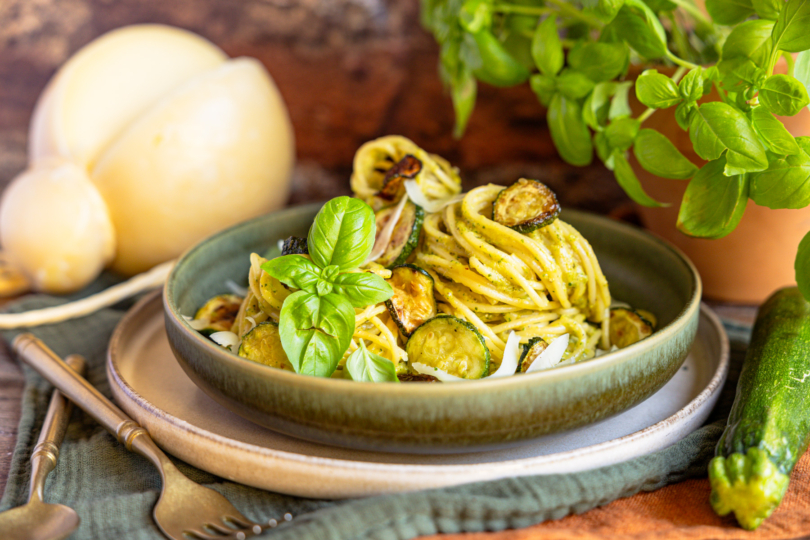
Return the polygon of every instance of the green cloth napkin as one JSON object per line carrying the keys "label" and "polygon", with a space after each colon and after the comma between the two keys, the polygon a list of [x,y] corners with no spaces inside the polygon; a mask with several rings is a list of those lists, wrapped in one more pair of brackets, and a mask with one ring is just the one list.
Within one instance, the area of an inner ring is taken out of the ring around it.
{"label": "green cloth napkin", "polygon": [[[750,328],[727,325],[732,342],[732,364],[728,381],[719,402],[707,424],[670,448],[616,465],[582,473],[514,478],[470,484],[456,487],[346,501],[313,500],[264,491],[230,482],[175,460],[181,471],[193,480],[221,492],[248,517],[261,522],[290,513],[295,517],[264,535],[276,539],[290,538],[403,540],[422,535],[468,531],[494,531],[527,526],[587,510],[642,491],[650,491],[691,477],[704,476],[733,400],[737,378]],[[76,410],[61,449],[58,467],[50,474],[46,488],[46,501],[65,504],[77,510],[82,522],[72,539],[163,539],[150,514],[161,488],[159,474],[144,458],[129,452],[107,432],[80,411]],[[111,396],[105,372],[105,358],[108,338],[129,304],[123,304],[80,319],[35,328],[31,331],[63,357],[75,352],[88,359],[87,379],[105,395]],[[0,511],[25,503],[30,473],[29,459],[45,415],[52,387],[28,366],[23,366],[26,382],[17,442]],[[56,305],[66,300],[41,295],[28,297],[6,309],[16,312]],[[19,331],[4,331],[2,336],[9,342]]]}

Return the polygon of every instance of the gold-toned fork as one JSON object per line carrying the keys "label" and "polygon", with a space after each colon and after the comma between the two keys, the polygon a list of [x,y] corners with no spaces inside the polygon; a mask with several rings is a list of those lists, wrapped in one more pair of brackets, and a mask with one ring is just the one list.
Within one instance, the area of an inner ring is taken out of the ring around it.
{"label": "gold-toned fork", "polygon": [[[71,535],[79,525],[80,519],[74,510],[61,504],[44,503],[44,487],[47,476],[55,468],[59,454],[59,449],[69,422],[71,405],[58,390],[54,390],[38,440],[31,457],[31,476],[28,503],[0,514],[0,538],[7,540],[61,540]],[[85,360],[78,355],[70,355],[65,361],[71,369],[82,375],[85,368]]]}
{"label": "gold-toned fork", "polygon": [[85,380],[74,372],[40,340],[31,334],[20,334],[11,345],[21,359],[36,370],[77,405],[109,431],[129,450],[144,456],[159,470],[162,480],[162,489],[160,497],[152,512],[155,521],[163,533],[174,540],[187,540],[191,538],[206,540],[219,540],[230,538],[241,540],[262,533],[262,526],[246,518],[223,496],[215,491],[196,484],[183,475],[155,444],[147,432]]}

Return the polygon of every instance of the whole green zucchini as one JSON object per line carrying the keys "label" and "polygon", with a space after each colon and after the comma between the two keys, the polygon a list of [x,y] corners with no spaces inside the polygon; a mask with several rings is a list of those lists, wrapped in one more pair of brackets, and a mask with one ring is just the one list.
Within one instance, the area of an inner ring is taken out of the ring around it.
{"label": "whole green zucchini", "polygon": [[797,461],[807,449],[810,442],[810,305],[796,287],[782,289],[773,294],[760,308],[742,369],[734,403],[725,429],[709,467],[712,506],[719,515],[725,515],[733,511],[741,527],[750,530],[757,528],[779,505],[787,489],[790,475]]}

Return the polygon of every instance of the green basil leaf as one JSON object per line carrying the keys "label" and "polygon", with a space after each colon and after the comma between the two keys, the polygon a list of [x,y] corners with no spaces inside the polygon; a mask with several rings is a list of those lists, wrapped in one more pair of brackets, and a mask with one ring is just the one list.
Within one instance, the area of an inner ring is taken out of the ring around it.
{"label": "green basil leaf", "polygon": [[492,4],[486,0],[465,0],[463,3],[459,12],[459,21],[462,27],[468,32],[475,33],[483,29],[489,29],[492,25]]}
{"label": "green basil leaf", "polygon": [[554,77],[541,74],[535,74],[530,77],[530,86],[540,102],[546,107],[549,106],[553,97],[556,92],[556,81]]}
{"label": "green basil leaf", "polygon": [[810,91],[810,51],[804,51],[799,53],[795,59],[794,70],[793,74],[794,78],[803,84],[806,90]]}
{"label": "green basil leaf", "polygon": [[610,98],[617,87],[615,82],[602,82],[595,85],[593,90],[586,100],[583,107],[583,118],[587,125],[596,130],[600,130],[606,123],[610,106]]}
{"label": "green basil leaf", "polygon": [[355,328],[355,318],[356,314],[354,308],[349,300],[333,292],[321,298],[320,316],[317,326],[325,332],[336,337],[341,347],[340,352],[341,357],[348,348]]}
{"label": "green basil leaf", "polygon": [[346,369],[350,379],[355,381],[368,382],[399,382],[394,364],[388,359],[367,350],[363,340],[360,340],[360,347],[349,356],[346,361]]}
{"label": "green basil leaf", "polygon": [[765,71],[754,64],[751,59],[744,57],[735,57],[722,60],[716,65],[720,74],[722,83],[726,87],[733,87],[739,85],[747,87],[757,86],[763,82],[766,75]]}
{"label": "green basil leaf", "polygon": [[641,103],[648,107],[657,109],[670,107],[676,104],[683,100],[678,87],[672,79],[659,73],[654,69],[648,69],[641,74],[636,81],[636,96]]}
{"label": "green basil leaf", "polygon": [[629,91],[633,84],[631,80],[625,82],[617,83],[614,90],[614,95],[609,109],[608,118],[611,120],[622,117],[631,115],[632,111],[629,104]]}
{"label": "green basil leaf", "polygon": [[681,204],[677,224],[678,229],[690,236],[717,239],[725,236],[734,230],[742,217],[747,203],[749,188],[746,174],[726,176],[724,172],[726,168],[725,158],[721,157],[704,165],[690,181]]}
{"label": "green basil leaf", "polygon": [[697,112],[697,103],[689,101],[680,103],[676,108],[675,113],[676,120],[679,126],[684,130],[688,130],[695,113]]}
{"label": "green basil leaf", "polygon": [[697,172],[698,168],[680,152],[676,148],[670,140],[662,134],[652,129],[642,129],[637,134],[633,148],[634,154],[640,165],[647,171],[657,176],[672,179],[689,179]]}
{"label": "green basil leaf", "polygon": [[393,294],[393,290],[386,280],[375,274],[367,272],[358,272],[354,273],[344,273],[337,276],[333,282],[335,293],[344,297],[355,307],[360,308],[368,305],[381,303],[389,299]]}
{"label": "green basil leaf", "polygon": [[751,175],[750,198],[759,205],[774,209],[799,209],[810,205],[810,156],[807,152],[810,148],[808,137],[802,137],[799,142],[804,143],[804,147],[796,154],[778,158],[770,163],[768,169]]}
{"label": "green basil leaf", "polygon": [[611,148],[624,152],[632,146],[639,131],[640,123],[637,119],[626,117],[622,117],[611,122],[604,131],[608,143]]}
{"label": "green basil leaf", "polygon": [[571,67],[587,76],[591,80],[595,82],[612,81],[627,70],[629,59],[629,49],[625,43],[586,42],[580,41],[575,44],[568,54],[568,62]]}
{"label": "green basil leaf", "polygon": [[374,212],[368,205],[359,199],[344,196],[331,199],[320,209],[308,234],[308,250],[312,261],[321,268],[331,265],[336,265],[343,271],[357,268],[368,258],[375,240],[376,225]]}
{"label": "green basil leaf", "polygon": [[301,255],[294,254],[275,258],[267,261],[261,265],[261,268],[270,275],[290,287],[310,292],[315,292],[321,269],[307,258]]}
{"label": "green basil leaf", "polygon": [[605,22],[609,22],[613,19],[624,4],[624,0],[598,0],[593,7],[586,7],[586,11],[592,12]]}
{"label": "green basil leaf", "polygon": [[799,289],[807,300],[810,301],[810,233],[808,233],[799,244],[794,266],[795,270],[795,278]]}
{"label": "green basil leaf", "polygon": [[510,14],[506,16],[506,22],[505,26],[511,31],[510,34],[529,34],[533,33],[538,23],[538,19],[537,16],[518,14]]}
{"label": "green basil leaf", "polygon": [[752,4],[758,16],[762,19],[776,20],[778,16],[785,4],[784,0],[752,0]]}
{"label": "green basil leaf", "polygon": [[716,65],[703,70],[705,71],[703,72],[704,80],[704,85],[703,94],[705,95],[711,92],[712,88],[714,82],[718,81],[720,76]]}
{"label": "green basil leaf", "polygon": [[571,100],[577,100],[585,97],[594,89],[594,82],[583,74],[573,70],[566,69],[556,77],[556,87],[558,91]]}
{"label": "green basil leaf", "polygon": [[336,339],[313,327],[313,322],[317,317],[320,306],[320,298],[317,294],[304,291],[298,291],[285,299],[280,315],[279,324],[279,332],[282,346],[292,366],[297,373],[301,373],[305,364],[322,366],[325,374],[334,356],[338,353]]}
{"label": "green basil leaf", "polygon": [[329,282],[322,279],[318,279],[316,287],[316,294],[321,297],[327,295],[333,291],[333,285]]}
{"label": "green basil leaf", "polygon": [[722,51],[722,58],[727,59],[738,57],[750,58],[758,67],[766,68],[771,52],[771,36],[774,25],[774,21],[758,19],[744,22],[735,27],[726,39]]}
{"label": "green basil leaf", "polygon": [[603,130],[597,133],[593,139],[597,154],[599,158],[609,170],[614,170],[613,150],[610,146]]}
{"label": "green basil leaf", "polygon": [[316,328],[318,324],[321,303],[321,299],[316,293],[305,291],[297,291],[286,298],[282,307],[280,314],[280,333],[286,320],[293,328],[299,329]]}
{"label": "green basil leaf", "polygon": [[[282,345],[289,360],[297,373],[323,377],[330,377],[337,366],[334,358],[340,359],[339,347],[336,339],[317,329],[310,328],[301,330],[291,329],[288,333],[280,330]],[[282,321],[279,328],[289,328]]]}
{"label": "green basil leaf", "polygon": [[743,21],[755,13],[751,0],[706,0],[705,6],[710,15],[715,22],[722,25],[734,25]]}
{"label": "green basil leaf", "polygon": [[782,123],[763,107],[755,107],[751,112],[752,123],[755,130],[771,152],[781,155],[791,155],[799,153],[800,149],[794,138],[787,130]]}
{"label": "green basil leaf", "polygon": [[773,29],[772,38],[775,49],[790,52],[799,52],[810,49],[810,0],[789,0],[780,13]]}
{"label": "green basil leaf", "polygon": [[509,53],[497,37],[487,30],[482,30],[472,35],[481,59],[481,67],[473,71],[477,78],[482,81],[497,87],[508,87],[523,83],[530,77],[530,71]]}
{"label": "green basil leaf", "polygon": [[704,68],[698,67],[689,71],[681,80],[678,84],[678,89],[681,96],[684,100],[691,101],[696,101],[703,97],[704,93]]}
{"label": "green basil leaf", "polygon": [[604,28],[599,41],[604,42],[624,41],[632,48],[642,56],[649,59],[659,58],[666,55],[667,49],[667,42],[665,30],[655,14],[642,0],[626,0],[624,4],[611,23]]}
{"label": "green basil leaf", "polygon": [[532,41],[531,50],[532,56],[536,65],[542,74],[550,76],[556,75],[562,69],[564,62],[564,54],[561,42],[559,38],[556,22],[556,17],[550,16],[537,25]]}
{"label": "green basil leaf", "polygon": [[677,8],[677,5],[672,2],[668,0],[644,0],[645,2],[654,12],[671,11]]}
{"label": "green basil leaf", "polygon": [[[760,103],[771,112],[780,116],[793,116],[810,103],[810,98],[807,90],[803,84],[792,77],[788,75],[779,74],[768,77],[760,89],[759,96]],[[810,27],[808,31],[810,34]]]}
{"label": "green basil leaf", "polygon": [[699,107],[690,124],[689,135],[695,150],[700,157],[706,160],[717,160],[726,151],[725,174],[730,176],[748,172],[757,172],[767,168],[768,162],[764,147],[743,113],[727,104],[720,102],[709,102]]}
{"label": "green basil leaf", "polygon": [[[503,42],[504,47],[510,55],[529,71],[534,71],[536,68],[531,52],[531,45],[532,39],[530,35],[520,34],[513,32],[506,32]],[[530,31],[532,34],[536,24],[536,17]]]}
{"label": "green basil leaf", "polygon": [[648,195],[644,190],[623,152],[614,149],[612,153],[612,157],[614,164],[614,173],[618,183],[629,197],[638,204],[649,207],[662,207],[668,205],[660,203]]}
{"label": "green basil leaf", "polygon": [[327,377],[331,375],[348,347],[354,332],[355,310],[347,300],[333,293],[321,297],[316,294],[303,291],[299,291],[286,298],[280,313],[279,332],[283,348],[296,372],[316,376]]}
{"label": "green basil leaf", "polygon": [[561,157],[570,164],[580,166],[588,165],[592,160],[593,150],[590,133],[582,118],[581,108],[577,102],[569,99],[558,93],[554,95],[548,110],[547,121],[553,141]]}
{"label": "green basil leaf", "polygon": [[475,105],[477,94],[477,82],[471,70],[465,68],[459,72],[458,77],[453,79],[451,86],[451,95],[455,116],[454,137],[459,138],[463,135]]}

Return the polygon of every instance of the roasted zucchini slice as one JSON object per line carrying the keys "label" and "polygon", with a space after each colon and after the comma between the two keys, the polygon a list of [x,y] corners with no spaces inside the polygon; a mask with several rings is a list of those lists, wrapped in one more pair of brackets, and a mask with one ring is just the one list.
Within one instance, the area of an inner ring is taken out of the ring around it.
{"label": "roasted zucchini slice", "polygon": [[646,310],[640,309],[635,309],[636,313],[644,320],[649,323],[653,330],[657,327],[657,319],[654,314]]}
{"label": "roasted zucchini slice", "polygon": [[650,336],[653,332],[653,325],[636,311],[628,308],[620,307],[618,308],[611,308],[609,324],[610,340],[611,344],[620,348],[624,348],[645,338]]}
{"label": "roasted zucchini slice", "polygon": [[238,351],[238,355],[255,362],[275,368],[294,371],[282,347],[277,323],[267,321],[258,325],[243,336],[241,344]]}
{"label": "roasted zucchini slice", "polygon": [[421,324],[437,315],[438,311],[434,293],[434,282],[432,277],[423,269],[410,263],[393,268],[391,277],[387,281],[392,287],[394,292],[392,297],[385,302],[387,309],[403,335],[408,338]]}
{"label": "roasted zucchini slice", "polygon": [[306,255],[308,254],[308,243],[307,238],[303,238],[291,236],[284,240],[283,242],[281,255],[299,254]]}
{"label": "roasted zucchini slice", "polygon": [[440,315],[425,322],[414,331],[406,345],[406,350],[410,364],[420,363],[458,377],[468,379],[479,379],[489,374],[490,354],[483,338],[476,328],[468,322],[450,315]]}
{"label": "roasted zucchini slice", "polygon": [[[386,248],[382,255],[375,261],[384,267],[391,268],[404,264],[417,246],[424,218],[424,212],[422,208],[408,201],[402,211]],[[377,212],[376,219],[377,235],[379,235],[397,208],[392,205]]]}
{"label": "roasted zucchini slice", "polygon": [[224,331],[230,331],[233,324],[238,313],[243,300],[240,296],[232,294],[217,295],[209,300],[195,313],[194,320],[206,321],[206,326],[199,331],[204,335],[207,336],[215,332]]}
{"label": "roasted zucchini slice", "polygon": [[441,382],[437,378],[430,375],[418,374],[403,373],[398,375],[399,382],[427,382],[425,383]]}
{"label": "roasted zucchini slice", "polygon": [[400,196],[404,193],[404,181],[415,178],[421,171],[423,166],[421,161],[411,154],[407,154],[398,162],[386,172],[381,189],[377,195],[387,200],[398,200]]}
{"label": "roasted zucchini slice", "polygon": [[524,179],[522,178],[509,187],[501,191],[495,201],[493,208],[493,219],[498,223],[522,233],[529,233],[541,227],[548,225],[556,219],[561,210],[555,194],[544,184],[536,180]]}
{"label": "roasted zucchini slice", "polygon": [[536,337],[530,339],[528,343],[522,346],[523,351],[518,363],[517,373],[525,373],[531,365],[542,353],[546,349],[548,345],[542,338]]}

